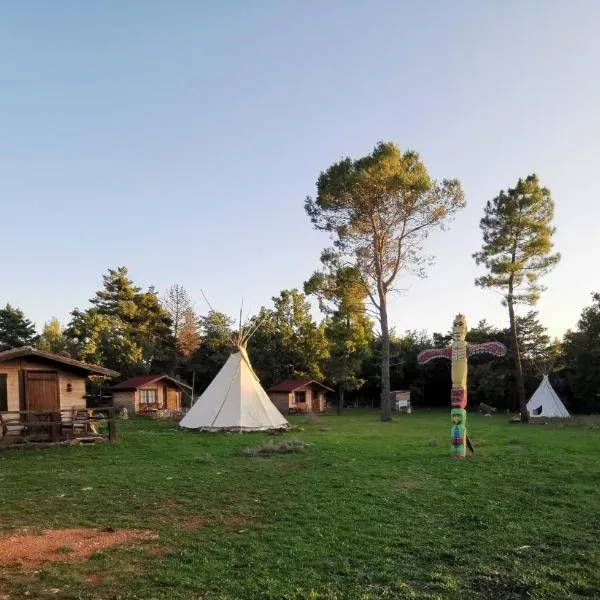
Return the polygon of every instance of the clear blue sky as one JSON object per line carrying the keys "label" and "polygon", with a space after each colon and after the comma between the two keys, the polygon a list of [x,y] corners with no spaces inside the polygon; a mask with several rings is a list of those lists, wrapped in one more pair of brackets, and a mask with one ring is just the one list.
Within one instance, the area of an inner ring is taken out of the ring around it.
{"label": "clear blue sky", "polygon": [[542,320],[556,336],[575,324],[593,290],[599,290],[600,150],[600,1],[367,1],[141,1],[12,0],[0,3],[0,198],[3,252],[0,302],[18,305],[39,325],[54,315],[65,321],[74,306],[86,307],[107,268],[125,264],[137,284],[163,290],[176,281],[187,287],[203,311],[202,288],[216,307],[234,315],[243,296],[247,310],[255,310],[284,288],[299,287],[316,267],[327,236],[313,231],[303,209],[304,196],[313,192],[319,172],[341,157],[364,155],[382,138],[419,152],[434,178],[457,177],[463,182],[468,205],[446,232],[432,236],[426,249],[438,258],[427,280],[401,279],[405,292],[391,303],[391,324],[398,329],[448,330],[455,312],[463,311],[472,325],[482,318],[504,327],[508,319],[497,294],[475,288],[472,281],[479,273],[470,255],[481,245],[478,224],[485,201],[535,170],[556,201],[556,247],[564,257],[559,267],[545,280],[548,288],[539,305]]}

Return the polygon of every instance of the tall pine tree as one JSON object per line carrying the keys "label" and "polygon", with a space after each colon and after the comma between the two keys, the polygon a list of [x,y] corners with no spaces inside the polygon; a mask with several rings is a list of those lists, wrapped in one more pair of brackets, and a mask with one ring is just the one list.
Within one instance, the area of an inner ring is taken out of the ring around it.
{"label": "tall pine tree", "polygon": [[369,298],[377,310],[381,331],[381,419],[392,420],[390,385],[390,329],[388,315],[388,300],[397,278],[401,272],[423,273],[424,260],[423,243],[430,232],[444,224],[465,203],[459,180],[433,181],[416,152],[409,151],[402,153],[395,144],[380,142],[369,155],[354,160],[347,158],[331,166],[318,177],[316,198],[306,198],[305,209],[316,229],[327,231],[334,236],[334,250],[360,270]]}
{"label": "tall pine tree", "polygon": [[553,268],[560,259],[560,255],[552,252],[552,236],[556,230],[552,224],[554,213],[554,203],[547,188],[540,186],[537,176],[533,174],[524,179],[520,179],[515,187],[501,192],[496,198],[487,202],[480,225],[483,235],[483,245],[481,250],[473,255],[477,263],[485,266],[489,273],[475,280],[477,286],[501,289],[508,309],[518,398],[522,422],[529,422],[515,313],[515,306],[519,304],[535,305],[543,288],[538,279]]}

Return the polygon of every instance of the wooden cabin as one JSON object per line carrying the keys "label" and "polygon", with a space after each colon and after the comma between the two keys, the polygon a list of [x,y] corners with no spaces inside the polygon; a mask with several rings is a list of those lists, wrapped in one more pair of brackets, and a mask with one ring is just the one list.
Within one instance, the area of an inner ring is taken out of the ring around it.
{"label": "wooden cabin", "polygon": [[136,376],[115,385],[111,389],[113,396],[113,406],[118,410],[125,407],[130,414],[150,414],[159,410],[170,410],[177,411],[182,408],[182,391],[191,392],[191,387],[168,375],[155,374],[153,375],[142,375]]}
{"label": "wooden cabin", "polygon": [[283,413],[297,412],[306,413],[320,413],[325,412],[327,405],[326,396],[327,392],[333,392],[332,389],[315,380],[301,379],[287,379],[267,390],[269,397],[275,406]]}
{"label": "wooden cabin", "polygon": [[100,375],[115,379],[120,373],[101,367],[92,365],[63,356],[41,351],[31,347],[22,347],[0,352],[0,414],[15,413],[27,411],[45,413],[55,413],[86,408],[86,378],[91,375]]}

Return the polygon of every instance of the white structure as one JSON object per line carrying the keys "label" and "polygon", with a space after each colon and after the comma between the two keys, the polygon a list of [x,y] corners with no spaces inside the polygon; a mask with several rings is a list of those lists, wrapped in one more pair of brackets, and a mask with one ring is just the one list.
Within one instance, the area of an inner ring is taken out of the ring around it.
{"label": "white structure", "polygon": [[546,374],[543,379],[539,386],[527,404],[527,409],[531,417],[554,417],[563,418],[570,417],[570,415],[562,402],[552,387]]}
{"label": "white structure", "polygon": [[288,423],[272,402],[262,387],[258,378],[251,366],[245,347],[247,340],[250,336],[241,332],[235,344],[238,351],[232,354],[208,387],[178,424],[182,427],[207,431],[227,430],[244,431],[255,431],[287,428]]}
{"label": "white structure", "polygon": [[404,412],[410,414],[412,411],[410,399],[410,390],[398,390],[391,392],[392,402],[392,406],[399,412]]}

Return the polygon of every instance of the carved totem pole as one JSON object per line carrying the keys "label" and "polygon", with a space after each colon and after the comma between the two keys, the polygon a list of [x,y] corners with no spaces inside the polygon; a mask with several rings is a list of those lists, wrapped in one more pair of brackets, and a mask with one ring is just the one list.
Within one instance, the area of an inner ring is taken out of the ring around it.
{"label": "carved totem pole", "polygon": [[506,356],[507,348],[501,342],[491,342],[471,345],[466,342],[467,325],[465,315],[459,314],[454,319],[452,331],[453,341],[450,347],[439,349],[430,349],[422,351],[418,356],[418,363],[423,364],[439,358],[451,359],[451,375],[452,379],[451,402],[451,455],[458,458],[464,458],[466,454],[467,444],[472,448],[466,432],[467,378],[467,359],[476,354],[489,354],[499,357]]}

